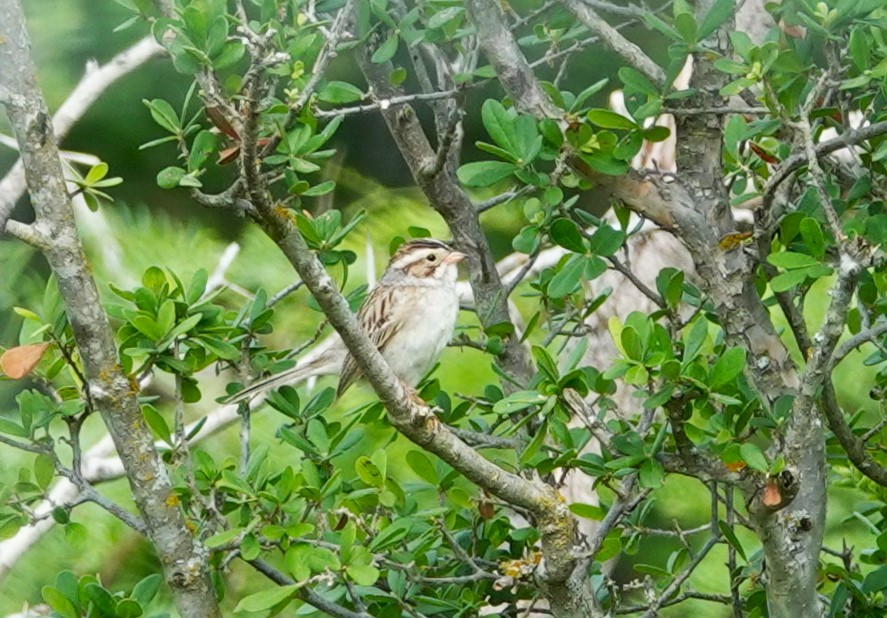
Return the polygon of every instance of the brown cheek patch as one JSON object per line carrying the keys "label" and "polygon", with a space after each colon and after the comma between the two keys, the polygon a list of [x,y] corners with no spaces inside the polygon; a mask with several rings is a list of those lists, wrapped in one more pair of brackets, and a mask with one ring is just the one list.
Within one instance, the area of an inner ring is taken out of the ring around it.
{"label": "brown cheek patch", "polygon": [[410,275],[421,278],[429,277],[434,271],[437,264],[429,262],[426,260],[422,260],[412,265],[407,269]]}

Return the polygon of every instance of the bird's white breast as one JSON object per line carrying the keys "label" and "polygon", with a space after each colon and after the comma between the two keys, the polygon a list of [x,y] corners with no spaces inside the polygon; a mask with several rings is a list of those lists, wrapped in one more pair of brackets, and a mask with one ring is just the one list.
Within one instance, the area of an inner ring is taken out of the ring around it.
{"label": "bird's white breast", "polygon": [[458,313],[459,303],[454,285],[421,287],[423,296],[419,307],[407,312],[404,316],[404,326],[394,335],[383,353],[395,374],[409,386],[415,386],[431,368],[452,337]]}

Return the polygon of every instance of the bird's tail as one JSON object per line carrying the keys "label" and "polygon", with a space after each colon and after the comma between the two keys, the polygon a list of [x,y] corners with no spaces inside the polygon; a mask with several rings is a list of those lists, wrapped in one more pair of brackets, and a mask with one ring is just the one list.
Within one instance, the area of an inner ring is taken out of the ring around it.
{"label": "bird's tail", "polygon": [[228,404],[238,403],[251,398],[259,394],[286,384],[296,384],[314,377],[336,374],[340,373],[345,350],[339,350],[337,346],[332,346],[322,351],[311,359],[305,359],[299,364],[289,369],[262,379],[251,384],[244,389],[224,400],[223,403]]}

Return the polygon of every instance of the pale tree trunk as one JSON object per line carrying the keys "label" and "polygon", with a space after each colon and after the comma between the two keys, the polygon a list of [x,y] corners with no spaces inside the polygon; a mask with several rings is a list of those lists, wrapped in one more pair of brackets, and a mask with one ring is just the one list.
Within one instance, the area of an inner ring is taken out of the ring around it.
{"label": "pale tree trunk", "polygon": [[0,97],[16,134],[36,219],[35,224],[10,226],[3,222],[7,230],[27,239],[41,249],[56,277],[82,363],[90,398],[107,426],[126,470],[135,501],[141,513],[149,537],[157,553],[181,616],[212,617],[220,615],[208,575],[206,554],[189,532],[172,490],[169,477],[138,406],[138,384],[122,371],[112,332],[78,236],[71,202],[65,186],[56,141],[44,100],[38,88],[20,0],[10,0],[0,5]]}

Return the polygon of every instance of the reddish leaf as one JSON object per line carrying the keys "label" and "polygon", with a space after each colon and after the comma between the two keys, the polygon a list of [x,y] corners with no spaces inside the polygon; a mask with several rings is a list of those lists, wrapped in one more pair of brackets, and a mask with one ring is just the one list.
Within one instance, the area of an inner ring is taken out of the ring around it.
{"label": "reddish leaf", "polygon": [[20,379],[30,373],[37,365],[50,344],[48,343],[40,343],[10,348],[0,356],[0,367],[5,375],[13,379]]}
{"label": "reddish leaf", "polygon": [[237,159],[239,155],[240,151],[240,145],[223,149],[219,152],[218,165],[224,165],[230,163]]}
{"label": "reddish leaf", "polygon": [[479,500],[478,505],[478,511],[481,517],[488,520],[493,518],[495,511],[494,506],[492,502],[486,499],[486,493],[484,493],[484,497]]}
{"label": "reddish leaf", "polygon": [[237,131],[218,107],[206,107],[206,114],[210,121],[221,131],[229,137],[235,140],[239,141],[240,137]]}
{"label": "reddish leaf", "polygon": [[752,142],[749,142],[749,146],[754,153],[761,159],[766,162],[772,164],[776,164],[781,163],[779,159],[766,151],[756,144]]}

